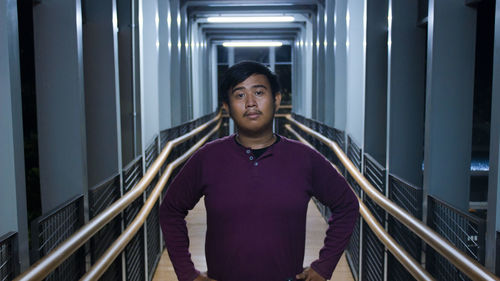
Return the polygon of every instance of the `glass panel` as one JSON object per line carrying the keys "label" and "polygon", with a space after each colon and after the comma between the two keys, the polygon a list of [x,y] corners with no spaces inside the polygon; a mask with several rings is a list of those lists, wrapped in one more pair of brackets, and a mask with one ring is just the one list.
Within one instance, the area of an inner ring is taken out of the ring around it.
{"label": "glass panel", "polygon": [[267,47],[258,48],[258,47],[239,47],[235,48],[235,63],[237,63],[241,61],[248,60],[256,61],[264,64],[268,64],[269,62],[269,48]]}
{"label": "glass panel", "polygon": [[228,63],[228,53],[227,48],[220,45],[218,45],[217,48],[217,62],[220,63]]}
{"label": "glass panel", "polygon": [[285,105],[291,104],[291,64],[284,64],[280,65],[275,65],[275,71],[279,78],[280,86],[281,84],[281,89],[282,99],[281,104]]}
{"label": "glass panel", "polygon": [[291,46],[289,45],[284,45],[280,47],[277,47],[275,50],[276,62],[286,62],[290,63],[291,61]]}

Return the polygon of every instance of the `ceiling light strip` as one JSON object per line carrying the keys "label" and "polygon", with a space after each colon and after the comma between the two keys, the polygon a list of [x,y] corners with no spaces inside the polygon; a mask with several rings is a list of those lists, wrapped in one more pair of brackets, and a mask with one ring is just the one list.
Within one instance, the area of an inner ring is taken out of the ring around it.
{"label": "ceiling light strip", "polygon": [[292,16],[265,16],[255,17],[245,16],[237,17],[222,16],[218,17],[208,17],[207,20],[210,23],[252,23],[275,22],[292,22],[296,19]]}
{"label": "ceiling light strip", "polygon": [[229,42],[223,42],[223,46],[226,47],[280,47],[284,44],[282,42],[272,41],[245,41],[247,42],[241,41],[231,41]]}

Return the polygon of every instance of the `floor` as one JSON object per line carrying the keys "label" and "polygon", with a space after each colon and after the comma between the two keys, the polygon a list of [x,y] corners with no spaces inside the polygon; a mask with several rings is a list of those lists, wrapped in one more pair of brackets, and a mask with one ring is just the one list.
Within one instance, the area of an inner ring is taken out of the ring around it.
{"label": "floor", "polygon": [[[204,242],[206,227],[206,217],[205,213],[204,200],[202,199],[188,215],[186,219],[190,241],[190,250],[195,267],[202,272],[207,270],[204,251]],[[307,219],[306,248],[304,262],[304,267],[308,266],[313,261],[317,258],[320,248],[322,247],[327,225],[312,200],[311,200],[308,207]],[[173,267],[166,251],[164,251],[152,281],[173,281],[177,280]],[[345,255],[343,255],[335,270],[331,280],[345,280],[347,281],[354,280],[346,260]]]}

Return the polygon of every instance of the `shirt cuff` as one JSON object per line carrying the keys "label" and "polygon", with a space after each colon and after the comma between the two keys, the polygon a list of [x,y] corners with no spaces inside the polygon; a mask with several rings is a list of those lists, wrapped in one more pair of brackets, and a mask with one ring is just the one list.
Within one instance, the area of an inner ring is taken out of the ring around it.
{"label": "shirt cuff", "polygon": [[200,272],[199,271],[195,269],[195,273],[194,273],[192,278],[188,279],[191,281],[195,280],[200,274]]}
{"label": "shirt cuff", "polygon": [[333,272],[330,272],[329,274],[323,270],[317,267],[317,263],[318,261],[316,260],[309,266],[326,280],[328,280],[330,279]]}

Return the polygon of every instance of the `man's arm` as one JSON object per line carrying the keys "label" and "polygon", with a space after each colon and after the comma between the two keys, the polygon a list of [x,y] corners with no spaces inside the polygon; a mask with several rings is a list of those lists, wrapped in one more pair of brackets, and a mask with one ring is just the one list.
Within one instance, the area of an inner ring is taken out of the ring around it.
{"label": "man's arm", "polygon": [[203,195],[201,180],[201,161],[199,155],[195,154],[185,165],[169,186],[164,199],[160,207],[160,222],[167,250],[177,276],[180,281],[192,281],[200,275],[200,272],[196,270],[192,261],[189,251],[189,238],[185,218],[189,210],[193,209],[196,204]]}
{"label": "man's arm", "polygon": [[332,214],[328,221],[329,225],[324,242],[324,245],[319,254],[319,258],[311,264],[311,268],[326,279],[330,278],[341,256],[348,244],[351,235],[359,216],[359,203],[356,196],[343,177],[337,171],[326,158],[321,155],[317,154],[312,156],[312,195],[316,197],[319,201],[330,208]]}

